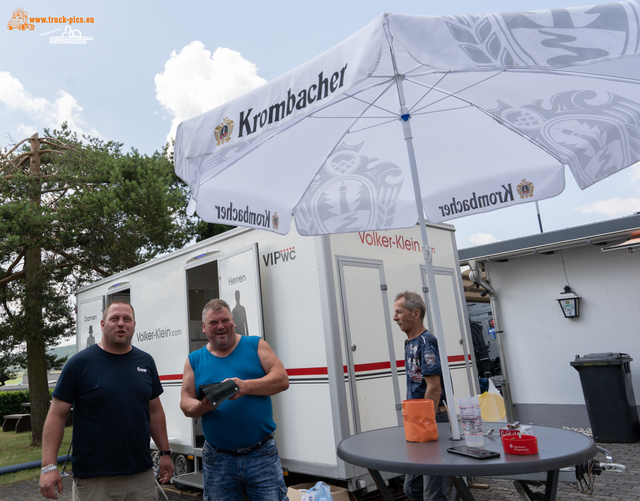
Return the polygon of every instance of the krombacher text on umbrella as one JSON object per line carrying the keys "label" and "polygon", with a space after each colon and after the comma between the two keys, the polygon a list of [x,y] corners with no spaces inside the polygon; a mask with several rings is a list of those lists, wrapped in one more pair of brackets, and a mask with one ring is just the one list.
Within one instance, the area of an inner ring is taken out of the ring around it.
{"label": "krombacher text on umbrella", "polygon": [[271,211],[265,210],[263,214],[252,212],[247,205],[244,210],[235,208],[231,202],[228,207],[215,205],[217,212],[217,218],[220,220],[224,220],[242,223],[242,222],[257,226],[261,226],[270,229]]}
{"label": "krombacher text on umbrella", "polygon": [[294,110],[301,110],[316,101],[326,98],[344,85],[344,78],[347,65],[346,63],[343,68],[339,71],[334,72],[331,76],[324,77],[324,72],[319,72],[317,85],[313,84],[308,88],[300,90],[297,94],[292,93],[291,89],[288,90],[286,99],[272,105],[258,113],[252,114],[253,108],[240,112],[239,119],[239,124],[240,128],[238,137],[243,137],[245,133],[248,135],[255,132],[266,125],[279,121],[285,117],[290,115]]}
{"label": "krombacher text on umbrella", "polygon": [[443,217],[475,210],[481,208],[503,204],[514,200],[513,192],[511,182],[505,186],[503,183],[502,187],[504,191],[498,191],[487,194],[477,195],[474,191],[469,199],[459,200],[452,198],[452,203],[437,207],[441,210]]}

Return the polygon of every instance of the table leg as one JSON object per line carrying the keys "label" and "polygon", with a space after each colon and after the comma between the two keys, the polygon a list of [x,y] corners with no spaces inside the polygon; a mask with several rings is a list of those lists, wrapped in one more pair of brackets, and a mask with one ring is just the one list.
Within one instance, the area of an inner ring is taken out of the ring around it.
{"label": "table leg", "polygon": [[384,480],[380,474],[379,471],[375,470],[369,469],[369,472],[376,484],[380,493],[381,493],[385,501],[394,501],[394,498],[387,486]]}
{"label": "table leg", "polygon": [[474,501],[474,498],[468,487],[466,483],[462,477],[458,477],[452,476],[450,479],[456,491],[455,499],[461,499],[464,501]]}
{"label": "table leg", "polygon": [[554,470],[547,473],[547,478],[544,497],[545,501],[556,501],[557,490],[559,477],[559,470]]}

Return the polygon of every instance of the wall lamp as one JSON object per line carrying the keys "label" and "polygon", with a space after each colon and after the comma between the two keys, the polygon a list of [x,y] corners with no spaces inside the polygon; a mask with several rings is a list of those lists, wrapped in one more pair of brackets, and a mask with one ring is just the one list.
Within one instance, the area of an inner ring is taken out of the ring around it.
{"label": "wall lamp", "polygon": [[556,298],[561,308],[565,318],[575,318],[579,317],[579,303],[580,297],[573,292],[569,286],[564,286],[564,292],[561,292],[559,297]]}

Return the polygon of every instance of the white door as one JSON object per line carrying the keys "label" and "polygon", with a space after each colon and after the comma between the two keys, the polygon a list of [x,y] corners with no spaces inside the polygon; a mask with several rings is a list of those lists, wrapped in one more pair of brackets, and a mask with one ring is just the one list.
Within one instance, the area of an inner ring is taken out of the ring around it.
{"label": "white door", "polygon": [[257,243],[227,255],[219,259],[219,276],[220,298],[226,301],[231,307],[237,333],[246,336],[252,335],[264,337],[262,303],[258,247]]}
{"label": "white door", "polygon": [[351,258],[337,256],[344,335],[344,346],[347,363],[347,390],[351,398],[351,414],[353,431],[357,433],[401,424],[401,401],[392,335],[387,293],[382,261]]}
{"label": "white door", "polygon": [[104,306],[104,296],[101,295],[93,298],[83,300],[78,303],[77,324],[77,330],[76,353],[91,345],[95,344],[101,341],[102,335],[100,324],[103,316]]}
{"label": "white door", "polygon": [[[446,345],[449,367],[454,393],[460,397],[478,394],[478,384],[471,367],[469,352],[469,329],[468,322],[462,302],[463,294],[461,290],[461,279],[457,270],[441,267],[434,267],[434,271],[442,324]],[[433,307],[431,303],[431,294],[427,286],[426,268],[421,264],[423,286],[429,317]],[[447,403],[451,406],[451,402]]]}

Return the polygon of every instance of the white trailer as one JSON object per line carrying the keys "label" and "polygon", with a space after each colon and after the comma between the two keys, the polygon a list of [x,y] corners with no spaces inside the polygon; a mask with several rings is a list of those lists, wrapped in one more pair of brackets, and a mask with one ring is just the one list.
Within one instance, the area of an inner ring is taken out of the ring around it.
{"label": "white trailer", "polygon": [[[117,298],[129,299],[136,311],[136,329],[132,343],[153,355],[165,390],[161,398],[165,411],[176,473],[187,486],[200,484],[201,449],[204,441],[198,421],[184,416],[179,406],[183,367],[188,354],[208,343],[201,329],[201,312],[206,301],[220,296],[231,305],[239,333],[263,336],[283,362],[290,379],[290,389],[273,397],[274,418],[278,427],[276,435],[284,471],[347,481],[352,491],[370,484],[365,470],[343,462],[335,456],[339,441],[357,432],[402,424],[401,403],[405,395],[404,335],[392,321],[395,293],[406,290],[422,291],[430,306],[418,226],[412,229],[312,237],[302,237],[293,229],[286,236],[265,231],[237,228],[84,287],[77,292],[77,349],[101,340],[100,320],[105,306]],[[428,226],[446,346],[455,396],[468,396],[478,392],[477,374],[469,361],[470,336],[453,226],[442,224]],[[430,310],[426,322],[430,326]]]}

